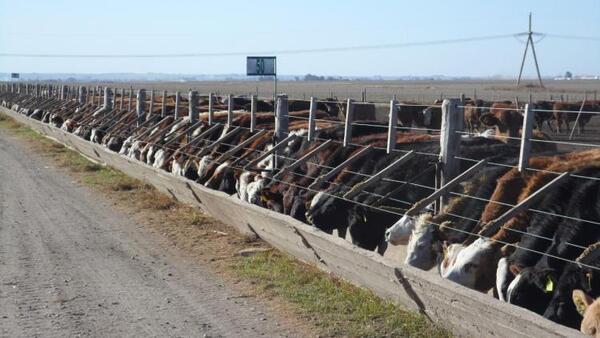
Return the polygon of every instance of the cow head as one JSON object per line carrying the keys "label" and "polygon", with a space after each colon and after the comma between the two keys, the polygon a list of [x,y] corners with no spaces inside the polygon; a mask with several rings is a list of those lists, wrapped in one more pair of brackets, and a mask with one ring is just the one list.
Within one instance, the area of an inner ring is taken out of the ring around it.
{"label": "cow head", "polygon": [[318,192],[311,200],[306,213],[306,219],[316,227],[325,232],[332,233],[334,229],[347,228],[348,226],[348,212],[352,209],[349,201],[342,200],[324,192]]}
{"label": "cow head", "polygon": [[438,227],[434,224],[430,224],[431,214],[423,214],[418,219],[415,227],[411,234],[410,238],[408,242],[407,251],[404,263],[424,270],[429,270],[434,267],[442,255],[442,243],[440,240]]}
{"label": "cow head", "polygon": [[572,299],[578,311],[583,317],[580,327],[581,332],[588,335],[599,337],[600,335],[600,299],[594,299],[581,290],[573,290]]}
{"label": "cow head", "polygon": [[481,114],[480,121],[484,126],[496,129],[495,135],[505,142],[509,141],[505,137],[519,137],[521,128],[523,123],[523,115],[518,111],[514,110],[496,109],[492,108],[489,113]]}
{"label": "cow head", "polygon": [[[544,313],[544,317],[564,325],[574,328],[579,328],[581,324],[581,317],[575,304],[571,301],[573,290],[578,289],[583,291],[595,297],[597,296],[600,289],[600,273],[594,268],[577,264],[567,264],[554,288],[552,297]],[[583,264],[597,266],[597,263],[588,261]]]}
{"label": "cow head", "polygon": [[405,215],[390,227],[385,233],[385,238],[387,242],[393,245],[406,245],[408,242],[412,232],[415,227],[416,222],[414,216]]}
{"label": "cow head", "polygon": [[544,313],[552,297],[557,281],[557,277],[553,270],[549,269],[537,269],[534,267],[529,267],[523,269],[513,280],[508,287],[506,298],[509,303],[526,308],[541,315]]}
{"label": "cow head", "polygon": [[445,250],[445,256],[440,265],[440,273],[442,277],[448,279],[464,286],[485,292],[494,286],[495,273],[498,261],[500,257],[500,252],[491,240],[480,238],[469,245],[459,244],[452,244]]}

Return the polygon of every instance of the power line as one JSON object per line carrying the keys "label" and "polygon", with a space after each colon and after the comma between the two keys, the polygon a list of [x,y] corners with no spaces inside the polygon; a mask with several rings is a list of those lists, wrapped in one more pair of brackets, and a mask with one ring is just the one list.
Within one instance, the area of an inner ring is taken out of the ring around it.
{"label": "power line", "polygon": [[600,37],[586,36],[576,36],[570,35],[550,34],[544,34],[545,36],[553,38],[563,39],[574,40],[591,41],[600,42]]}
{"label": "power line", "polygon": [[342,47],[331,47],[304,49],[294,49],[282,50],[260,51],[221,52],[182,53],[164,54],[52,54],[30,53],[0,53],[0,57],[18,57],[41,58],[192,58],[211,57],[234,56],[239,56],[267,54],[274,54],[278,55],[287,54],[302,54],[352,51],[365,50],[391,49],[409,47],[439,45],[463,43],[494,40],[514,37],[517,34],[503,34],[499,35],[482,36],[465,38],[435,40],[416,42],[395,43],[368,45],[362,45]]}

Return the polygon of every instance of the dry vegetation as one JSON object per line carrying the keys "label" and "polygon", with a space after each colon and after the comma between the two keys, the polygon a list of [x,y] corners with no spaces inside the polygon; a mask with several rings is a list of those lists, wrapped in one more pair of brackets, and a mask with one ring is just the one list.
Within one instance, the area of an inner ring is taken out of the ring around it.
{"label": "dry vegetation", "polygon": [[210,269],[241,290],[248,297],[258,297],[285,320],[302,329],[307,335],[368,337],[399,336],[449,336],[448,332],[431,323],[423,316],[407,311],[364,290],[322,272],[312,266],[303,264],[273,249],[244,258],[237,254],[240,249],[253,248],[267,248],[266,243],[238,235],[230,228],[216,221],[194,208],[181,204],[140,181],[131,178],[116,170],[93,163],[74,151],[41,136],[0,113],[0,126],[23,138],[29,147],[70,174],[79,182],[100,193],[117,207],[122,209],[147,231],[161,238],[161,243]]}
{"label": "dry vegetation", "polygon": [[[536,88],[537,83],[526,80],[520,88],[516,88],[513,80],[462,80],[422,81],[280,81],[278,85],[278,91],[299,99],[315,96],[319,98],[334,97],[340,99],[353,98],[359,101],[362,97],[362,91],[366,88],[367,100],[375,102],[388,102],[394,95],[400,100],[416,101],[429,103],[441,97],[459,97],[461,92],[470,97],[475,95],[479,98],[490,100],[513,100],[518,96],[520,100],[525,100],[531,91],[534,100],[551,98],[558,99],[563,95],[563,99],[571,101],[581,100],[587,91],[589,100],[595,95],[600,99],[600,80],[581,80],[563,81],[545,80],[545,89]],[[130,87],[173,91],[178,90],[185,94],[190,89],[196,90],[203,94],[211,92],[222,94],[248,95],[258,93],[259,96],[271,97],[273,93],[273,83],[269,81],[196,81],[194,82],[177,82],[102,83],[109,86],[129,89]]]}

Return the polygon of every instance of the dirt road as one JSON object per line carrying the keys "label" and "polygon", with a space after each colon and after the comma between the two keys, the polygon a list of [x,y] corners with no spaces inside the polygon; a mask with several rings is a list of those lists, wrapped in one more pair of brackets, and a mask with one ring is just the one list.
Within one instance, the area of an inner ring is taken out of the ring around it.
{"label": "dirt road", "polygon": [[6,131],[0,130],[0,337],[104,336],[192,336],[197,337],[238,336],[297,336],[302,335],[261,308],[261,304],[251,299],[245,298],[197,263],[190,262],[160,248],[155,239],[100,197],[75,182],[60,170],[50,167]]}

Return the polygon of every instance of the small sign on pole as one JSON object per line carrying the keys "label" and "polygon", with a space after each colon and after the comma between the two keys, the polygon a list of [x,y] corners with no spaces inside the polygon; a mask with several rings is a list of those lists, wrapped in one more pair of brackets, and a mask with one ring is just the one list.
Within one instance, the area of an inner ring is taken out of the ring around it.
{"label": "small sign on pole", "polygon": [[272,56],[247,56],[247,76],[276,76],[276,57]]}
{"label": "small sign on pole", "polygon": [[277,109],[277,77],[276,56],[247,56],[247,76],[273,76],[274,84],[273,96],[274,108],[274,114]]}

